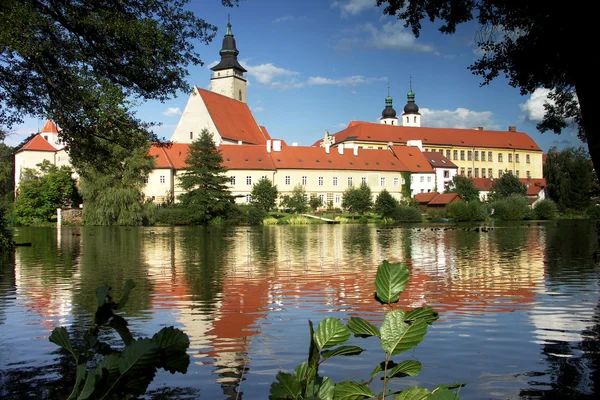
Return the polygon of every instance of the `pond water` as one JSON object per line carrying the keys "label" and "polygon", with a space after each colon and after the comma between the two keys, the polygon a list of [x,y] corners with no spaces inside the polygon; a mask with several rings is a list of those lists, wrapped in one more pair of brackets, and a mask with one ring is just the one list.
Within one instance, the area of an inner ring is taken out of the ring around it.
{"label": "pond water", "polygon": [[[117,299],[127,278],[137,283],[123,314],[135,336],[150,336],[164,326],[174,325],[189,334],[191,363],[187,375],[159,373],[152,384],[149,398],[266,399],[278,370],[290,371],[308,357],[308,319],[316,323],[326,318],[360,316],[380,325],[385,310],[373,300],[373,281],[378,264],[384,259],[407,263],[411,279],[398,305],[403,309],[431,305],[441,314],[419,346],[394,358],[418,360],[424,365],[420,376],[395,380],[393,389],[417,385],[431,389],[441,383],[467,382],[460,392],[461,399],[592,399],[600,389],[600,263],[597,227],[594,221],[553,221],[491,226],[488,232],[452,225],[414,225],[389,229],[366,225],[328,225],[221,228],[186,227],[122,228],[79,227],[15,229],[16,242],[32,242],[32,247],[21,247],[0,262],[0,399],[63,398],[71,391],[65,380],[73,375],[73,365],[47,338],[55,326],[67,326],[72,334],[83,331],[90,324],[96,307],[95,288],[108,282]],[[358,357],[337,357],[323,363],[321,373],[336,381],[368,379],[372,368],[384,358],[376,340],[352,338],[351,343],[367,349]]]}

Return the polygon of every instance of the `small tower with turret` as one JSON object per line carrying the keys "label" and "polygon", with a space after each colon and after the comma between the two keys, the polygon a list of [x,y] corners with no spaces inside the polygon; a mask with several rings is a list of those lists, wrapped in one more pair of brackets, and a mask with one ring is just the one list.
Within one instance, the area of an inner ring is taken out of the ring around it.
{"label": "small tower with turret", "polygon": [[385,100],[386,106],[382,113],[382,116],[380,120],[381,124],[394,125],[398,125],[398,119],[396,116],[396,112],[392,105],[392,98],[390,95],[390,88],[388,82],[388,95]]}
{"label": "small tower with turret", "polygon": [[232,33],[230,21],[228,19],[227,29],[223,41],[220,53],[221,59],[219,63],[211,68],[213,75],[211,79],[210,86],[211,91],[231,98],[239,101],[246,102],[246,94],[247,82],[243,74],[247,72],[239,63],[237,59],[239,52],[236,47],[236,42]]}
{"label": "small tower with turret", "polygon": [[410,89],[407,95],[407,103],[404,108],[404,111],[402,115],[402,125],[410,127],[420,127],[420,117],[419,108],[415,101],[415,94],[412,89],[412,78],[410,81]]}

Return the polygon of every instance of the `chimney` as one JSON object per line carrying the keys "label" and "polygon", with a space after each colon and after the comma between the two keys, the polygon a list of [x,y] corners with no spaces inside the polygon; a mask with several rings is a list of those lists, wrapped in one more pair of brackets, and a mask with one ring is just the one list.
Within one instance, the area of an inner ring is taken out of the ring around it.
{"label": "chimney", "polygon": [[354,156],[358,156],[358,146],[354,146],[353,151]]}
{"label": "chimney", "polygon": [[482,131],[484,129],[483,126],[477,126],[479,127],[474,127],[475,131],[476,130]]}
{"label": "chimney", "polygon": [[292,142],[292,146],[297,147],[298,146],[298,142]]}
{"label": "chimney", "polygon": [[240,140],[238,141],[238,145],[242,145],[243,142]]}
{"label": "chimney", "polygon": [[271,141],[270,139],[266,141],[266,149],[267,153],[271,153]]}
{"label": "chimney", "polygon": [[273,140],[273,151],[276,152],[280,152],[281,150],[281,140]]}
{"label": "chimney", "polygon": [[338,149],[338,153],[341,155],[345,154],[344,153],[344,148],[343,144],[341,144],[337,147]]}
{"label": "chimney", "polygon": [[325,150],[328,155],[330,152],[330,145],[328,144],[326,145],[325,146]]}
{"label": "chimney", "polygon": [[509,126],[508,129],[509,132],[516,132],[517,130],[516,131],[516,126]]}

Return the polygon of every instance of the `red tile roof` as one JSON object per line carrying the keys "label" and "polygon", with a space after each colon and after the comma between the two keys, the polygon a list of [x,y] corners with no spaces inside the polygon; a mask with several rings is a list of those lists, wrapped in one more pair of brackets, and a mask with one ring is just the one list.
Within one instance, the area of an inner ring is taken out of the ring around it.
{"label": "red tile roof", "polygon": [[[468,129],[442,128],[414,127],[395,126],[377,123],[351,121],[347,128],[333,135],[336,143],[347,141],[362,141],[404,143],[409,140],[422,140],[423,145],[435,145],[477,147],[518,149],[536,151],[542,151],[533,139],[523,132],[495,131]],[[318,145],[320,141],[314,144]]]}
{"label": "red tile roof", "polygon": [[447,193],[443,194],[439,194],[428,203],[428,205],[445,205],[449,204],[453,202],[462,200],[462,197],[457,193]]}
{"label": "red tile roof", "polygon": [[267,130],[265,126],[260,126],[260,130],[261,129],[264,136],[266,140],[271,139],[271,137]]}
{"label": "red tile roof", "polygon": [[481,191],[490,191],[492,187],[493,181],[493,179],[485,178],[471,178],[472,181],[476,189],[480,190]]}
{"label": "red tile roof", "polygon": [[235,141],[241,141],[248,144],[264,144],[266,140],[270,138],[266,130],[263,132],[255,120],[247,104],[207,90],[199,89],[198,90],[219,133],[225,139]]}
{"label": "red tile roof", "polygon": [[422,204],[426,204],[428,203],[436,197],[439,193],[435,192],[430,192],[426,193],[419,193],[414,196],[414,200]]}
{"label": "red tile roof", "polygon": [[58,129],[55,123],[51,120],[47,120],[45,124],[42,128],[40,132],[41,133],[54,133],[58,134]]}
{"label": "red tile roof", "polygon": [[440,152],[425,152],[424,155],[430,163],[432,167],[437,168],[458,168],[458,166],[453,163]]}
{"label": "red tile roof", "polygon": [[166,153],[165,147],[153,144],[150,149],[148,153],[149,156],[155,159],[155,168],[174,168],[169,158]]}
{"label": "red tile roof", "polygon": [[20,152],[25,150],[34,151],[43,151],[56,152],[57,150],[46,140],[39,134],[32,139],[20,148],[17,152]]}

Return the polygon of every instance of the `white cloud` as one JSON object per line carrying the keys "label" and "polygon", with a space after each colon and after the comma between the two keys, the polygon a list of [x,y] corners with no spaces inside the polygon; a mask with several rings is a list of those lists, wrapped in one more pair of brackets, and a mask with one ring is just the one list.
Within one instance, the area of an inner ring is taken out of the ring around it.
{"label": "white cloud", "polygon": [[269,87],[274,88],[281,89],[296,88],[304,86],[304,83],[297,80],[298,72],[293,71],[278,67],[270,63],[253,66],[246,64],[245,68],[248,70],[248,75],[256,79],[260,83]]}
{"label": "white cloud", "polygon": [[337,44],[336,47],[343,50],[352,50],[359,46],[385,50],[395,50],[407,52],[430,52],[439,55],[434,46],[418,42],[414,35],[399,21],[388,22],[379,28],[369,23],[342,32],[342,37]]}
{"label": "white cloud", "polygon": [[474,111],[463,108],[458,108],[455,110],[434,110],[426,108],[421,108],[420,112],[422,116],[421,120],[423,126],[430,127],[463,128],[467,129],[481,126],[488,130],[500,130],[499,125],[495,122],[491,111]]}
{"label": "white cloud", "polygon": [[320,76],[314,77],[309,77],[307,83],[310,85],[325,85],[348,86],[356,86],[362,84],[369,84],[378,81],[384,81],[388,78],[384,77],[376,78],[365,78],[359,75],[338,79],[333,79],[321,77]]}
{"label": "white cloud", "polygon": [[265,111],[265,108],[262,106],[257,106],[252,108],[253,112],[257,113]]}
{"label": "white cloud", "polygon": [[164,110],[162,114],[166,116],[174,116],[181,115],[182,113],[181,109],[178,107],[169,107],[165,111]]}
{"label": "white cloud", "polygon": [[274,19],[273,22],[274,23],[279,23],[292,20],[294,19],[294,17],[290,15],[285,15],[287,16],[282,16]]}
{"label": "white cloud", "polygon": [[525,103],[519,105],[525,119],[532,121],[542,121],[545,114],[544,104],[548,102],[548,96],[551,90],[543,88],[538,88],[532,93]]}
{"label": "white cloud", "polygon": [[333,8],[340,8],[342,16],[353,15],[357,15],[361,13],[367,9],[376,9],[376,0],[341,0],[339,1],[335,1],[331,4]]}

